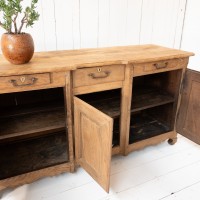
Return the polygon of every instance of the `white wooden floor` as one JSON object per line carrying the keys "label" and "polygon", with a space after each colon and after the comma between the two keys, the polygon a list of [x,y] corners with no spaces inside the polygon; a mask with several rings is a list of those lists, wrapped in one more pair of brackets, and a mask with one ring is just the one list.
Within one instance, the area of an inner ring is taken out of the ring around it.
{"label": "white wooden floor", "polygon": [[79,168],[75,174],[66,173],[55,177],[50,177],[42,179],[34,183],[17,188],[15,190],[5,191],[0,195],[0,199],[5,200],[86,200],[158,200],[162,199],[167,200],[200,200],[200,146],[192,142],[181,136],[179,136],[176,144],[172,146],[165,142],[156,146],[148,147],[142,150],[132,153],[125,157],[121,156],[117,156],[112,159],[110,193],[108,194],[102,190],[83,169]]}

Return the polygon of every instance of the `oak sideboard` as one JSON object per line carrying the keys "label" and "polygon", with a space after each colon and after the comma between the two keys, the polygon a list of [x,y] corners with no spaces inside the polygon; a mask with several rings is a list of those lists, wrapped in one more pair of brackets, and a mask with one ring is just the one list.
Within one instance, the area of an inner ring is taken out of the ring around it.
{"label": "oak sideboard", "polygon": [[139,45],[137,46],[128,46],[47,52],[36,53],[29,64],[19,65],[11,65],[0,56],[0,190],[32,182],[44,176],[51,176],[65,172],[74,172],[77,166],[81,166],[108,192],[109,188],[111,156],[119,154],[126,155],[133,151],[168,140],[169,144],[176,144],[178,132],[200,145],[200,123],[197,123],[200,106],[199,100],[200,94],[200,73],[187,69],[188,59],[194,53],[153,45]]}

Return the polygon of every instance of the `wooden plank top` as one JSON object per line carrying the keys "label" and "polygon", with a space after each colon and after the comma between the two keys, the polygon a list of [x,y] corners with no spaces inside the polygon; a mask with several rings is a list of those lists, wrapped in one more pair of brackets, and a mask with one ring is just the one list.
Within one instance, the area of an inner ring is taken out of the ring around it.
{"label": "wooden plank top", "polygon": [[155,45],[137,45],[133,46],[123,46],[115,47],[99,48],[87,49],[73,50],[55,51],[34,53],[34,55],[32,59],[29,63],[21,65],[13,65],[9,63],[0,54],[0,76],[4,76],[26,74],[38,73],[51,72],[58,72],[63,71],[74,70],[78,68],[87,67],[106,65],[117,64],[137,63],[150,62],[168,59],[189,57],[194,55],[193,53],[180,50],[163,47]]}

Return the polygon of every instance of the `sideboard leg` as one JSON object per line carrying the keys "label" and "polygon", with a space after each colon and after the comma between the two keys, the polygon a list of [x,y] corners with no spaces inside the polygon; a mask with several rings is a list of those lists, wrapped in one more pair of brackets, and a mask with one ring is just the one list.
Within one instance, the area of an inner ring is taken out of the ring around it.
{"label": "sideboard leg", "polygon": [[170,138],[168,141],[168,142],[170,145],[174,145],[177,141],[177,137],[175,138]]}

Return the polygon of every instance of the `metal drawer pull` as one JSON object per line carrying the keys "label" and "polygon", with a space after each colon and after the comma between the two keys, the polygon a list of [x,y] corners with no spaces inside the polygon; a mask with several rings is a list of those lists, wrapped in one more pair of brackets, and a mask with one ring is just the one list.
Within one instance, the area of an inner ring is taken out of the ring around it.
{"label": "metal drawer pull", "polygon": [[[34,77],[29,80],[32,82],[25,84],[19,84],[18,85],[17,80],[11,79],[13,80],[8,81],[13,84],[14,87],[27,86],[29,86],[35,84],[38,79]],[[22,83],[23,81],[24,83],[25,79],[20,79]]]}
{"label": "metal drawer pull", "polygon": [[168,64],[168,62],[164,62],[162,63],[155,63],[154,66],[158,69],[166,68]]}
{"label": "metal drawer pull", "polygon": [[97,74],[93,73],[88,74],[88,76],[89,76],[94,79],[105,78],[109,76],[111,72],[109,71],[105,71]]}

